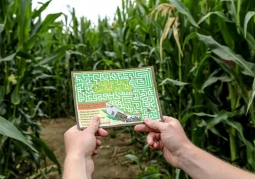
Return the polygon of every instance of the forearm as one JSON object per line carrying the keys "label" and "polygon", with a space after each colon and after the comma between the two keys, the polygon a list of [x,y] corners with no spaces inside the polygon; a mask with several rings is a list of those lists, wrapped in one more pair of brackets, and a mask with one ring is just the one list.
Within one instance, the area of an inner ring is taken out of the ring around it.
{"label": "forearm", "polygon": [[242,179],[244,178],[255,179],[255,175],[240,169],[225,162],[196,147],[192,145],[188,147],[187,148],[187,149],[181,158],[181,169],[185,171],[188,175],[195,179],[205,179],[203,178],[212,179],[218,178],[225,179]]}
{"label": "forearm", "polygon": [[90,162],[86,161],[86,159],[78,157],[71,156],[67,156],[64,163],[64,168],[63,179],[91,179],[92,177],[92,172],[90,172],[90,167],[91,169]]}

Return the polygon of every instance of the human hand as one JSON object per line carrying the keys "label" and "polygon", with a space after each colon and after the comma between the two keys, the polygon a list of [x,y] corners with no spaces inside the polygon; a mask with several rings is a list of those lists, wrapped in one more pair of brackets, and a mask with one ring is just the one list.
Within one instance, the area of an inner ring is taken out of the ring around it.
{"label": "human hand", "polygon": [[174,167],[179,168],[181,167],[181,159],[183,154],[185,154],[185,151],[191,149],[189,148],[194,146],[193,145],[188,139],[181,125],[178,120],[171,117],[163,116],[164,122],[154,121],[149,119],[145,119],[144,122],[145,124],[136,125],[134,128],[136,132],[149,132],[148,136],[147,137],[147,142],[150,147],[154,149],[159,149],[162,151],[165,158],[168,162],[174,166]]}
{"label": "human hand", "polygon": [[104,136],[104,137],[108,135],[107,131],[101,128],[99,128],[100,121],[99,117],[95,116],[90,122],[89,126],[85,129],[82,131],[78,129],[76,125],[72,127],[64,134],[64,138],[66,154],[66,160],[73,160],[77,162],[78,163],[80,162],[85,164],[86,169],[89,174],[87,175],[91,175],[94,171],[94,163],[91,156],[99,154],[98,153],[98,148],[101,144],[100,140],[95,137],[98,136]]}

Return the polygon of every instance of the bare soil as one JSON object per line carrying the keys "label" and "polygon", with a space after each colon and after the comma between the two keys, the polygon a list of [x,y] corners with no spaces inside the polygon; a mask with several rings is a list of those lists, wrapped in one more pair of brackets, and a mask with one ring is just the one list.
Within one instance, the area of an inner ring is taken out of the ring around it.
{"label": "bare soil", "polygon": [[[130,179],[134,178],[139,175],[140,170],[138,166],[125,157],[127,152],[134,149],[134,145],[131,144],[130,139],[130,135],[126,133],[122,133],[118,131],[115,138],[114,135],[103,138],[101,138],[102,145],[99,149],[99,155],[94,157],[95,171],[92,178],[95,179]],[[58,160],[61,165],[63,171],[63,165],[65,157],[64,143],[63,138],[63,134],[71,127],[76,124],[75,119],[70,119],[60,118],[62,119],[46,120],[42,120],[42,130],[41,137],[54,152]],[[53,179],[60,178],[55,168],[55,171],[50,173],[47,177]],[[56,168],[51,161],[47,161],[47,168],[53,167]]]}

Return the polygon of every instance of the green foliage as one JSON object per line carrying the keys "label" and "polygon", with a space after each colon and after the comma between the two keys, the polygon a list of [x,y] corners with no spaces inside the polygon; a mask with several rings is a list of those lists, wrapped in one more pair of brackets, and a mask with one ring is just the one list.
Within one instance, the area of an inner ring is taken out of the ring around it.
{"label": "green foliage", "polygon": [[110,129],[108,132],[110,137],[112,138],[116,138],[117,133],[116,132],[114,129]]}
{"label": "green foliage", "polygon": [[[50,2],[43,4],[36,10],[31,11],[31,1],[1,0],[0,8],[0,115],[14,124],[35,147],[41,155],[49,157],[57,166],[58,163],[53,155],[39,138],[40,124],[34,119],[45,117],[74,116],[70,72],[77,70],[98,70],[154,66],[162,110],[164,115],[169,115],[179,119],[191,141],[195,144],[229,162],[251,171],[255,171],[254,131],[255,119],[254,107],[255,85],[255,38],[254,0],[231,0],[227,1],[215,0],[147,0],[138,0],[134,1],[122,0],[122,8],[117,8],[114,23],[106,19],[99,19],[97,27],[84,17],[78,19],[75,14],[75,10],[71,11],[71,23],[67,24],[68,20],[66,16],[60,13],[50,14],[43,20],[40,14],[46,9]],[[30,166],[32,173],[40,168],[39,155],[26,150],[26,146],[17,141],[1,137],[1,156],[0,173],[7,177],[14,177],[18,164]],[[160,152],[153,152],[144,146],[142,151],[138,150],[130,159],[139,162],[141,173],[140,178],[188,178],[183,172],[168,165]],[[145,146],[144,142],[146,137],[144,133],[135,133],[132,128],[126,127],[125,131],[131,133],[132,142]],[[148,15],[160,5],[161,13],[157,13],[157,18]],[[60,16],[65,16],[65,22],[59,22],[55,20]],[[33,137],[27,134],[28,129],[32,129]]]}
{"label": "green foliage", "polygon": [[27,140],[21,132],[10,122],[0,116],[0,134],[13,138],[22,142],[28,146],[35,152],[38,152]]}
{"label": "green foliage", "polygon": [[[0,171],[7,178],[16,178],[20,176],[32,175],[36,170],[40,170],[41,158],[47,157],[57,165],[60,175],[61,173],[61,168],[53,153],[44,142],[39,139],[40,131],[40,124],[34,117],[44,117],[48,116],[44,112],[48,101],[47,99],[50,94],[49,90],[54,90],[56,86],[49,85],[46,79],[54,79],[51,73],[52,68],[49,64],[56,60],[61,60],[66,49],[70,49],[70,45],[58,44],[54,42],[54,37],[48,33],[50,28],[56,29],[62,25],[54,21],[62,14],[50,14],[43,20],[41,20],[41,13],[43,9],[47,7],[47,3],[41,6],[41,10],[32,11],[32,1],[20,0],[11,1],[7,0],[2,0],[0,8],[0,47],[0,67],[1,71],[0,76],[0,107],[1,125],[0,134],[7,135],[0,138],[1,145],[0,156],[1,160]],[[23,141],[27,146],[26,146],[16,141],[6,137],[7,136]],[[33,150],[28,150],[28,145]],[[40,94],[44,96],[39,99]],[[6,121],[2,118],[9,119]],[[36,150],[40,153],[35,153]]]}
{"label": "green foliage", "polygon": [[[151,19],[151,23],[147,23],[147,28],[140,33],[137,29],[136,33],[140,36],[140,41],[132,44],[144,44],[137,47],[136,52],[147,46],[148,52],[140,51],[140,58],[143,54],[149,63],[141,65],[153,65],[155,69],[156,73],[162,109],[164,114],[173,116],[179,119],[184,127],[187,134],[195,144],[233,163],[253,171],[255,170],[254,165],[255,154],[254,151],[254,134],[247,131],[252,129],[255,123],[254,116],[254,94],[253,85],[255,76],[254,33],[254,9],[250,5],[255,3],[252,1],[219,1],[215,0],[211,1],[199,1],[190,3],[190,1],[170,0],[169,4],[175,7],[179,21],[179,27],[178,31],[180,44],[182,45],[183,57],[178,50],[178,45],[172,37],[174,32],[173,27],[168,32],[168,37],[163,44],[163,60],[159,62],[159,40],[166,32],[164,27],[167,21],[164,17],[157,16],[157,20]],[[172,177],[181,178],[182,174],[172,170],[175,174],[171,174]],[[154,1],[149,1],[148,4],[155,8],[158,4]],[[143,8],[146,9],[147,5],[139,5],[142,7],[137,7],[136,12]],[[148,17],[140,15],[145,23]],[[227,147],[229,152],[225,152],[220,149]],[[145,32],[149,32],[147,36],[143,39]],[[198,8],[193,8],[194,4],[198,4]],[[131,15],[128,19],[136,18]],[[164,12],[170,10],[166,8]],[[240,24],[244,24],[243,28]]]}

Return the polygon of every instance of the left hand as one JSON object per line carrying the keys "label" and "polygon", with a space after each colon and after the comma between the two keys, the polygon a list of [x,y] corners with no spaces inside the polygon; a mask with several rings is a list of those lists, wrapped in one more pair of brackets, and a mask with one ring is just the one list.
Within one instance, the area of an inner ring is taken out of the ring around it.
{"label": "left hand", "polygon": [[100,121],[99,117],[95,116],[91,121],[88,127],[82,131],[78,129],[77,125],[74,126],[69,129],[64,135],[65,146],[66,154],[66,158],[70,158],[76,160],[82,160],[86,163],[86,167],[90,169],[91,175],[94,171],[94,163],[91,156],[99,154],[98,153],[98,148],[101,144],[100,140],[95,137],[98,136],[102,136],[104,137],[108,135],[108,132],[101,128],[99,128]]}

